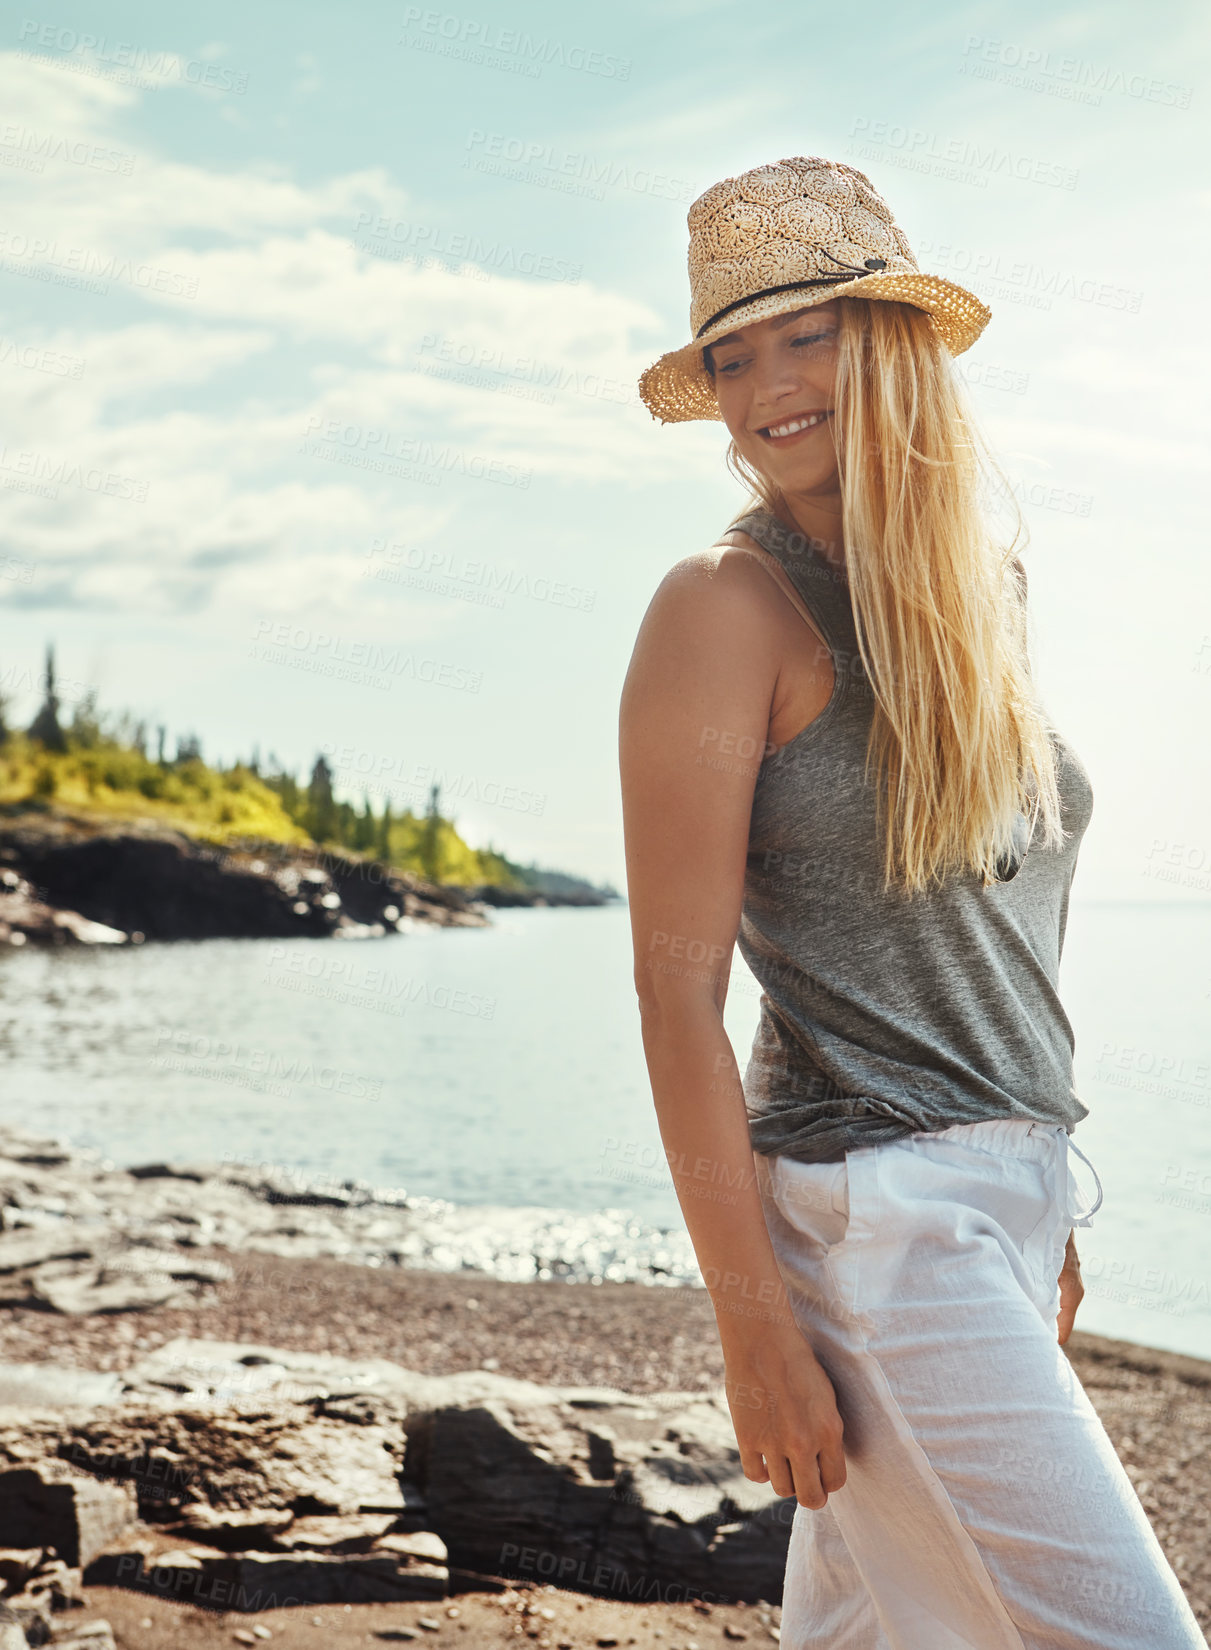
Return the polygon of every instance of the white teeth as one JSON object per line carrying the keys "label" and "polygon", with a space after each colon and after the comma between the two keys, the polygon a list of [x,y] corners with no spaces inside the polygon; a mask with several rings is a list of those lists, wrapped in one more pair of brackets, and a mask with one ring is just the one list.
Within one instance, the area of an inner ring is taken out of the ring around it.
{"label": "white teeth", "polygon": [[828,413],[820,413],[805,419],[793,420],[783,425],[769,428],[767,432],[770,436],[781,437],[795,433],[805,429],[810,428],[823,421]]}

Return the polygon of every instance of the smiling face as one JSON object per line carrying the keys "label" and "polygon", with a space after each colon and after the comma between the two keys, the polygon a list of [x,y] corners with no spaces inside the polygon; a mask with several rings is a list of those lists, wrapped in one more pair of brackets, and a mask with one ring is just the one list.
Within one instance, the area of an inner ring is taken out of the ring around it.
{"label": "smiling face", "polygon": [[839,482],[833,432],[833,411],[840,317],[836,299],[817,306],[765,319],[727,334],[708,347],[720,413],[741,455],[774,484],[795,509],[796,516],[824,513],[822,519],[836,517],[839,498]]}

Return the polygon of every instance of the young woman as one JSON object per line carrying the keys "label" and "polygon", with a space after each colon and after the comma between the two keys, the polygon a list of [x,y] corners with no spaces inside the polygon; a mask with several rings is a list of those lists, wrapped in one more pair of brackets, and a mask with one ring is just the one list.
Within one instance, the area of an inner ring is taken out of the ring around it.
{"label": "young woman", "polygon": [[[1093,800],[1087,773],[1043,712],[1030,683],[1024,569],[991,530],[986,481],[999,473],[976,437],[952,359],[979,336],[989,312],[972,293],[917,269],[909,244],[863,173],[814,157],[796,157],[718,183],[690,208],[691,344],[662,356],[640,379],[645,404],[660,420],[721,419],[731,436],[729,459],[755,496],[718,545],[679,560],[663,578],[642,622],[621,700],[620,755],[630,905],[644,1049],[672,1175],[717,1320],[742,1471],[795,1500],[780,1632],[786,1650],[1201,1650],[1205,1640],[1100,1421],[1063,1352],[1083,1291],[1072,1229],[1096,1211],[1080,1213],[1068,1137],[1088,1111],[1073,1088],[1073,1033],[1056,991],[1071,881]],[[743,1082],[722,1019],[735,944],[762,988],[760,1023]]]}

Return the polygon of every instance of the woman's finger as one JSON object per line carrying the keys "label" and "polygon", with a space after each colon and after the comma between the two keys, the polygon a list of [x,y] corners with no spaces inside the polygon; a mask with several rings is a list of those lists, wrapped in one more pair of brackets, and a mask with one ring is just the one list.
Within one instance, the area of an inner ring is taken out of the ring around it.
{"label": "woman's finger", "polygon": [[801,1455],[796,1457],[793,1466],[793,1490],[787,1493],[794,1493],[799,1504],[811,1510],[821,1510],[827,1502],[827,1494],[822,1484],[818,1456]]}
{"label": "woman's finger", "polygon": [[792,1472],[790,1463],[784,1455],[771,1454],[766,1457],[769,1474],[769,1481],[775,1493],[782,1498],[796,1494],[796,1483]]}

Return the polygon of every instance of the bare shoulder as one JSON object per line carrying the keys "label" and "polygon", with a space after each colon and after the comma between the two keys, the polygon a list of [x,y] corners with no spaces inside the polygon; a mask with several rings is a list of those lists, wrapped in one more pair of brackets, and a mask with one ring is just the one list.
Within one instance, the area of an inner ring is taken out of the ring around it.
{"label": "bare shoulder", "polygon": [[638,631],[623,697],[696,702],[756,698],[767,710],[779,667],[773,629],[778,593],[754,559],[726,546],[712,546],[684,557],[666,571],[649,603]]}
{"label": "bare shoulder", "polygon": [[777,599],[759,559],[767,554],[745,535],[737,535],[738,544],[716,544],[688,555],[668,569],[653,595],[647,616],[662,622],[690,619],[742,628],[751,624],[764,629],[777,611]]}

